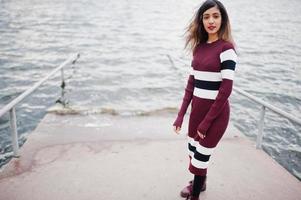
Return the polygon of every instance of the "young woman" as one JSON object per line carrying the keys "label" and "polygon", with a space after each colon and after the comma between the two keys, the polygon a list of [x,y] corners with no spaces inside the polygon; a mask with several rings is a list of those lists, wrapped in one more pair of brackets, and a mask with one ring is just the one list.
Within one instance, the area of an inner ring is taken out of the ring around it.
{"label": "young woman", "polygon": [[234,47],[234,43],[231,34],[230,24],[227,12],[222,3],[216,0],[206,0],[198,10],[193,20],[187,29],[186,36],[186,43],[185,47],[190,46],[193,56],[191,73],[189,76],[182,104],[177,117],[174,123],[174,131],[179,134],[185,113],[191,101],[191,109],[188,132],[188,146],[190,162],[189,166],[189,170],[194,176],[194,180],[189,182],[189,185],[184,188],[181,192],[181,196],[192,200],[199,199],[200,192],[206,190],[206,174],[210,156],[223,135],[228,125],[230,110],[228,99],[231,93],[237,56]]}

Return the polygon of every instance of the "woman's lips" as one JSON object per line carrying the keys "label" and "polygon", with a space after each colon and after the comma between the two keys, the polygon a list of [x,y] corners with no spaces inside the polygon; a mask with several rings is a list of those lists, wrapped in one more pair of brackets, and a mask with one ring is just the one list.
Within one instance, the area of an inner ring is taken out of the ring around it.
{"label": "woman's lips", "polygon": [[215,26],[210,26],[207,28],[211,30],[215,29]]}

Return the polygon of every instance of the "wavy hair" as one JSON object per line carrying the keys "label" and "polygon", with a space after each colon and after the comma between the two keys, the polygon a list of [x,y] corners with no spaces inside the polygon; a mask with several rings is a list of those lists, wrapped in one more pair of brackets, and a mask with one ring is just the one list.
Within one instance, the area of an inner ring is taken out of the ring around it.
{"label": "wavy hair", "polygon": [[221,26],[218,32],[218,38],[230,42],[234,45],[234,41],[232,37],[231,30],[231,28],[229,18],[226,10],[224,6],[220,1],[216,0],[206,0],[200,7],[193,17],[185,32],[186,37],[184,38],[186,39],[185,48],[190,47],[188,48],[194,52],[197,45],[201,43],[206,42],[208,39],[208,34],[205,29],[203,23],[203,13],[207,10],[213,7],[217,7],[219,10],[221,14],[222,21],[221,22]]}

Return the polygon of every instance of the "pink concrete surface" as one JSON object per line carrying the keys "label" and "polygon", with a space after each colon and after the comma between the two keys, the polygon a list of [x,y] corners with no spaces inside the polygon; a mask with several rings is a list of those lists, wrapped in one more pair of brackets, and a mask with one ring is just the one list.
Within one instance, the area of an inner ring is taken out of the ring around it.
{"label": "pink concrete surface", "polygon": [[[104,200],[115,200],[119,199],[130,200],[146,199],[153,200],[164,200],[181,199],[178,192],[193,176],[187,171],[188,163],[184,126],[181,136],[177,136],[171,131],[172,117],[166,116],[123,117],[98,115],[90,116],[60,116],[49,113],[30,136],[21,151],[21,158],[13,159],[0,173],[0,200],[89,200],[93,199]],[[208,172],[207,190],[201,194],[200,199],[217,200],[225,199],[232,200],[301,200],[301,183],[265,153],[260,150],[255,149],[255,144],[240,133],[231,125],[226,134],[212,156]]]}

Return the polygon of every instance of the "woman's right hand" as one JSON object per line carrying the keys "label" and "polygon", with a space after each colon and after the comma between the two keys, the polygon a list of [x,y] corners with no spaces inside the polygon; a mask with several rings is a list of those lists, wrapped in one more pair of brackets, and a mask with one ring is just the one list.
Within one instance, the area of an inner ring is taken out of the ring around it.
{"label": "woman's right hand", "polygon": [[179,115],[173,124],[174,132],[177,134],[181,133],[180,132],[183,121],[183,117],[179,117]]}
{"label": "woman's right hand", "polygon": [[174,131],[176,134],[180,134],[181,128],[182,127],[178,127],[174,126],[173,125]]}

